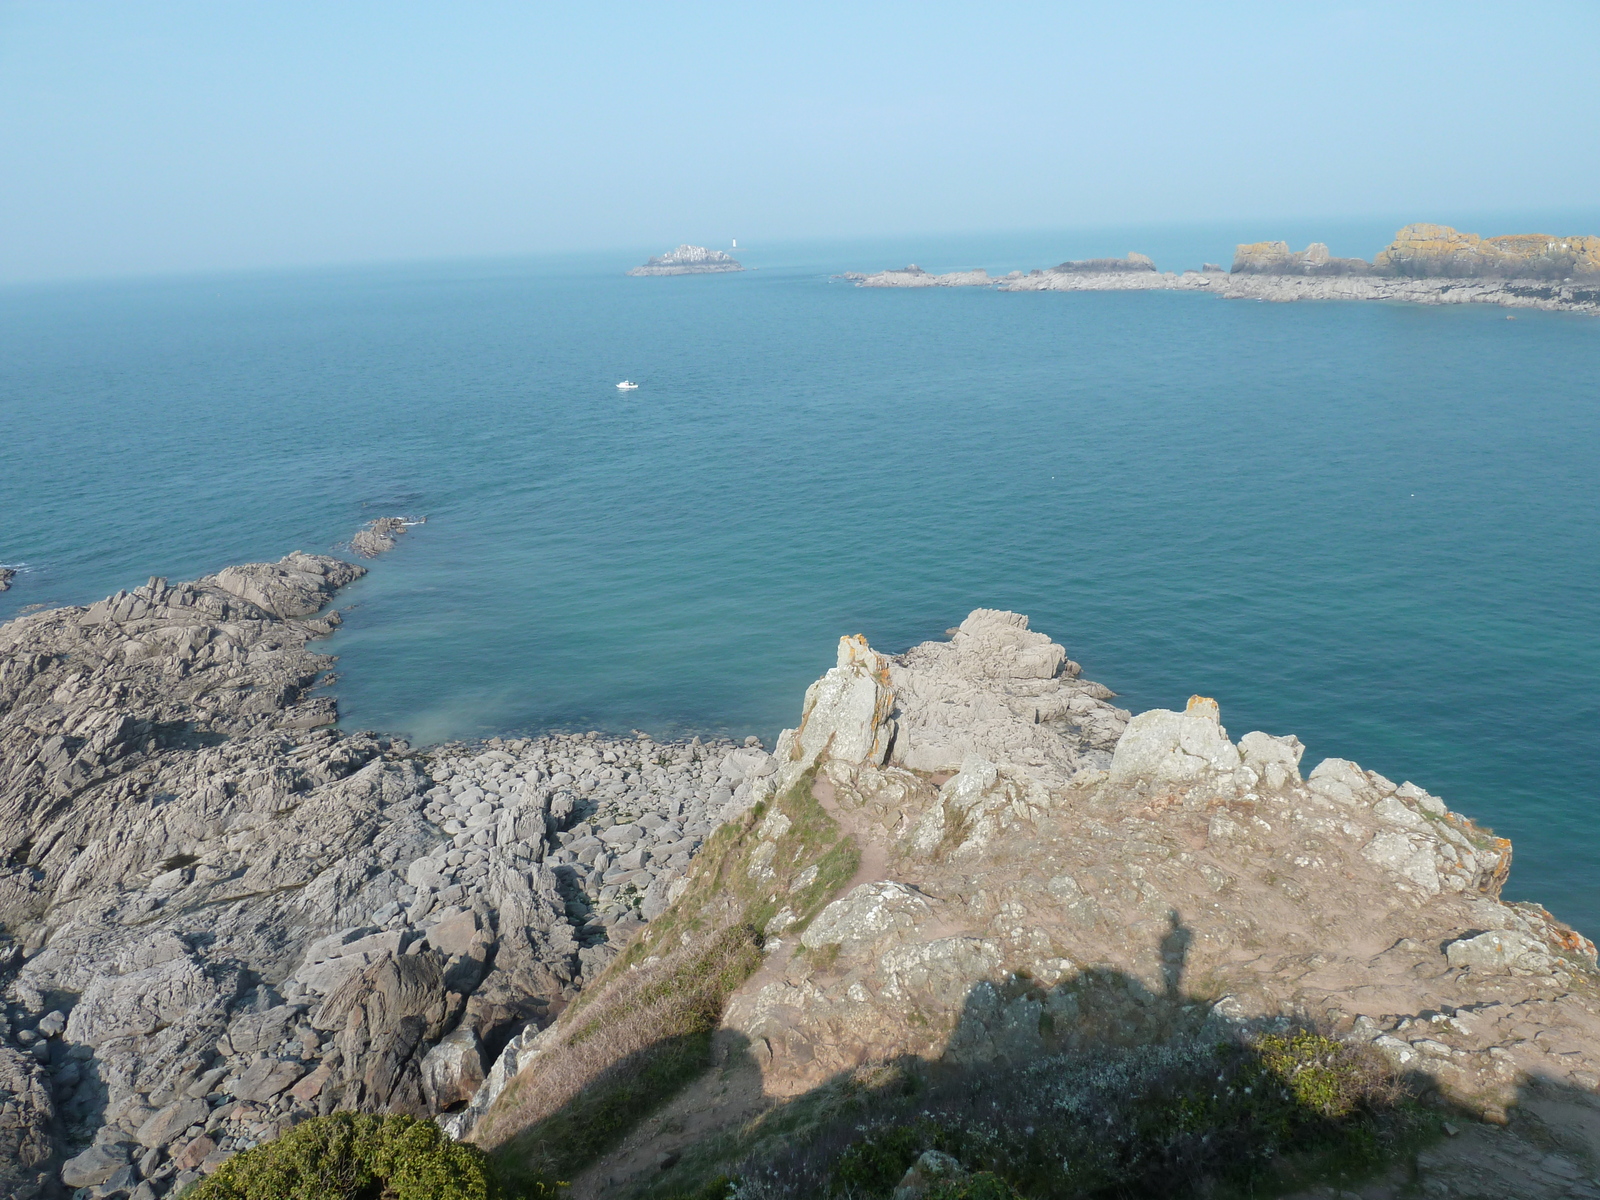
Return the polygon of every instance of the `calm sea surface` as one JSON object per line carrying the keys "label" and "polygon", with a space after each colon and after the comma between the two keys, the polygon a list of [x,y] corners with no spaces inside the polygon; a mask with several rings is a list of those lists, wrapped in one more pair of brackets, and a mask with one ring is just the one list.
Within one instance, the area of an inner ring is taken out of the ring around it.
{"label": "calm sea surface", "polygon": [[[940,633],[978,605],[1022,610],[1135,710],[1215,695],[1230,732],[1296,733],[1308,744],[1306,767],[1332,754],[1425,786],[1517,843],[1509,897],[1538,899],[1591,933],[1600,932],[1600,856],[1595,835],[1600,723],[1600,320],[1549,314],[1353,303],[1270,305],[1187,294],[1004,294],[979,290],[863,291],[828,275],[918,260],[931,269],[1023,267],[1138,248],[1177,268],[1225,256],[1232,241],[1098,239],[752,249],[739,276],[624,279],[641,254],[0,290],[0,562],[26,567],[0,602],[0,620],[31,604],[85,603],[154,574],[188,579],[230,563],[328,549],[372,515],[425,514],[429,519],[347,593],[337,689],[346,726],[402,731],[421,741],[553,728],[776,735],[846,632],[893,652]],[[1381,236],[1334,252],[1371,254]]]}

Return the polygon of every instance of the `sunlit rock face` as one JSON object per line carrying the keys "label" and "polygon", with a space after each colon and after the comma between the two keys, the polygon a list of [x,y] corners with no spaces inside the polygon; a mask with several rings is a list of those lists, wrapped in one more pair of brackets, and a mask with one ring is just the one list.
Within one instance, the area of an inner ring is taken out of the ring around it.
{"label": "sunlit rock face", "polygon": [[1511,235],[1487,238],[1440,225],[1419,223],[1401,228],[1393,242],[1375,258],[1374,269],[1380,273],[1411,277],[1564,279],[1600,277],[1600,236],[1555,237],[1543,234]]}

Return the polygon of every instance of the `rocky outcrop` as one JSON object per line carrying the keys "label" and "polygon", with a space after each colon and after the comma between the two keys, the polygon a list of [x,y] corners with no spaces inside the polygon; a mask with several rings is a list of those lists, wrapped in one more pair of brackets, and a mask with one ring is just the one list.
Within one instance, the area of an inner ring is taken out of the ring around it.
{"label": "rocky outcrop", "polygon": [[349,544],[349,550],[360,557],[373,558],[394,548],[397,538],[404,535],[410,527],[427,523],[425,517],[411,518],[390,517],[375,519],[364,526],[354,535]]}
{"label": "rocky outcrop", "polygon": [[666,254],[652,257],[644,264],[626,272],[630,276],[658,276],[734,272],[744,270],[741,264],[726,252],[685,244]]}
{"label": "rocky outcrop", "polygon": [[1484,238],[1437,224],[1417,223],[1402,228],[1388,247],[1377,255],[1372,268],[1379,273],[1414,278],[1569,280],[1600,280],[1600,236],[1555,237],[1543,234],[1512,235]]}
{"label": "rocky outcrop", "polygon": [[16,569],[0,566],[0,592],[8,591],[16,574]]}
{"label": "rocky outcrop", "polygon": [[[1553,1197],[1584,1174],[1600,1113],[1600,986],[1593,944],[1534,904],[1501,901],[1512,848],[1422,788],[1331,758],[1304,772],[1299,740],[1256,730],[1234,740],[1212,699],[1132,715],[1021,614],[979,608],[941,639],[889,656],[850,636],[775,747],[562,734],[415,750],[400,739],[335,730],[336,706],[315,687],[332,662],[309,645],[339,625],[329,601],[364,568],[300,553],[172,586],[160,578],[90,606],[43,611],[0,626],[0,1147],[0,1182],[11,1196],[167,1194],[308,1115],[342,1109],[428,1114],[466,1136],[541,1055],[580,1043],[603,1072],[606,1045],[559,1019],[583,988],[606,976],[590,1013],[605,1012],[610,985],[669,986],[674,954],[733,922],[763,944],[760,968],[731,978],[720,1038],[747,1051],[724,1070],[752,1072],[747,1104],[711,1103],[690,1122],[665,1112],[629,1162],[738,1125],[758,1107],[812,1092],[897,1055],[981,1064],[1170,1036],[1170,1022],[1210,1034],[1307,1018],[1386,1057],[1415,1085],[1507,1131],[1499,1144],[1465,1138],[1415,1159],[1418,1177],[1461,1192],[1479,1177]],[[1537,1137],[1512,1119],[1524,1109],[1551,1114]]]}
{"label": "rocky outcrop", "polygon": [[160,1196],[306,1116],[341,1108],[433,1114],[463,1105],[480,1087],[484,1061],[525,1028],[537,1033],[663,907],[719,811],[769,758],[759,747],[562,735],[415,751],[402,740],[336,730],[337,705],[315,687],[334,661],[309,647],[340,624],[328,602],[365,569],[333,558],[298,553],[175,585],[159,579],[94,604],[26,615],[0,627],[0,979],[5,998],[0,1051],[0,1193],[28,1198],[84,1185]]}
{"label": "rocky outcrop", "polygon": [[847,273],[841,277],[852,281],[862,287],[941,287],[988,286],[998,282],[982,269],[941,274],[931,274],[915,264],[911,264],[904,268],[887,270],[873,274]]}
{"label": "rocky outcrop", "polygon": [[1282,241],[1238,245],[1230,274],[1210,262],[1199,271],[1161,272],[1146,255],[1064,262],[1055,267],[992,277],[984,269],[933,276],[915,266],[872,274],[848,273],[840,277],[864,287],[991,287],[1006,291],[1104,291],[1159,290],[1206,291],[1226,298],[1276,301],[1352,299],[1401,301],[1429,304],[1487,303],[1507,307],[1600,314],[1600,237],[1551,238],[1544,235],[1520,235],[1484,239],[1442,226],[1417,224],[1405,227],[1375,260],[1333,257],[1324,243],[1314,243],[1297,253]]}
{"label": "rocky outcrop", "polygon": [[[1049,281],[1059,277],[1073,280],[1082,287],[1097,286],[1102,289],[1162,286],[1150,281],[1162,279],[1151,258],[1131,251],[1125,259],[1110,258],[1064,262],[1052,268],[1024,273],[1017,270],[1001,277],[991,277],[984,268],[931,275],[915,264],[872,274],[846,273],[839,277],[863,287],[941,287],[999,286],[1007,290],[1049,290]],[[1067,285],[1060,290],[1080,290]]]}
{"label": "rocky outcrop", "polygon": [[[673,1129],[728,1130],[784,1099],[814,1094],[904,1056],[962,1064],[1007,1061],[1174,1036],[1174,1022],[1203,1036],[1306,1018],[1384,1055],[1419,1089],[1501,1126],[1542,1088],[1557,1088],[1578,1124],[1600,1125],[1600,985],[1594,945],[1534,904],[1501,901],[1512,848],[1414,783],[1397,784],[1346,759],[1326,759],[1305,773],[1298,739],[1259,731],[1231,738],[1215,701],[1194,696],[1184,708],[1129,715],[1019,615],[978,609],[950,637],[891,657],[854,638],[842,639],[837,664],[808,690],[800,724],[779,738],[777,770],[752,787],[745,823],[748,867],[721,866],[722,878],[757,878],[769,920],[763,969],[731,997],[722,1021],[730,1044],[748,1048],[749,1086],[718,1085],[752,1098],[716,1117],[717,1105],[693,1088],[624,1148],[591,1173],[625,1183],[630,1170],[688,1148]],[[819,802],[857,842],[859,867],[815,917],[800,918],[818,874],[795,835]],[[1496,1162],[1553,1160],[1545,1174],[1579,1179],[1599,1138],[1570,1151],[1514,1124]],[[1431,1152],[1424,1178],[1469,1177],[1466,1142]],[[617,1194],[584,1177],[574,1195]],[[682,904],[705,904],[693,881]]]}
{"label": "rocky outcrop", "polygon": [[1136,273],[1157,271],[1154,262],[1148,256],[1131,251],[1124,259],[1108,258],[1066,261],[1046,270],[1051,273],[1064,274]]}
{"label": "rocky outcrop", "polygon": [[1312,243],[1304,251],[1292,252],[1287,242],[1277,241],[1241,245],[1237,247],[1231,271],[1236,274],[1323,276],[1370,275],[1374,270],[1373,265],[1364,259],[1340,258],[1332,256],[1324,243]]}
{"label": "rocky outcrop", "polygon": [[1291,252],[1286,242],[1264,242],[1238,246],[1232,269],[1235,275],[1316,276],[1373,276],[1407,279],[1565,281],[1600,281],[1600,237],[1555,237],[1539,234],[1484,238],[1437,224],[1417,223],[1402,228],[1388,246],[1371,263],[1359,258],[1333,258],[1324,244],[1314,243],[1302,252]]}

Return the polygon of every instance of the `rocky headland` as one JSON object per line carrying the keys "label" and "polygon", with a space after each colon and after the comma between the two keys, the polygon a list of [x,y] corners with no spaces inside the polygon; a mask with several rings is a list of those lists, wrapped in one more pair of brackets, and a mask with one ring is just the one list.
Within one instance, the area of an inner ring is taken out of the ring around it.
{"label": "rocky headland", "polygon": [[[1212,700],[1131,716],[1019,614],[977,610],[946,640],[883,656],[856,637],[841,640],[838,664],[808,690],[800,723],[778,740],[775,769],[728,808],[676,901],[560,1022],[520,1044],[473,1107],[483,1113],[462,1132],[512,1159],[537,1161],[585,1097],[650,1068],[649,1040],[633,1030],[610,1059],[583,1049],[584,1023],[637,1021],[627,999],[697,962],[734,963],[727,940],[747,936],[759,955],[728,975],[716,1031],[720,1068],[695,1078],[576,1176],[573,1196],[681,1196],[720,1174],[747,1180],[751,1197],[822,1195],[795,1147],[863,1134],[905,1093],[908,1062],[977,1071],[962,1078],[1086,1080],[1076,1094],[1053,1093],[1043,1112],[1118,1113],[1132,1058],[1158,1047],[1167,1065],[1227,1038],[1306,1024],[1375,1059],[1447,1120],[1436,1140],[1413,1145],[1365,1183],[1361,1196],[1589,1196],[1600,1194],[1600,986],[1593,945],[1533,904],[1500,901],[1512,848],[1413,782],[1397,784],[1344,758],[1304,770],[1297,738],[1254,731],[1231,740]],[[913,1091],[911,1167],[895,1196],[927,1196],[936,1138],[961,1136],[930,1117],[935,1093]],[[1005,1107],[1031,1138],[1041,1105],[1003,1085]]]}
{"label": "rocky headland", "polygon": [[1546,310],[1600,313],[1600,237],[1553,237],[1541,234],[1483,238],[1438,225],[1421,223],[1406,226],[1374,260],[1334,257],[1321,242],[1295,253],[1284,241],[1239,245],[1230,271],[1209,263],[1199,271],[1162,272],[1144,255],[1063,263],[1055,267],[991,277],[983,269],[932,275],[915,266],[869,274],[852,273],[843,276],[864,287],[990,286],[1006,291],[1184,290],[1209,292],[1228,298],[1278,301],[1336,299],[1390,300],[1432,304],[1481,303]]}
{"label": "rocky headland", "polygon": [[336,701],[318,689],[333,661],[308,647],[341,623],[328,604],[365,569],[334,558],[299,553],[175,585],[159,578],[90,606],[43,611],[0,625],[0,965],[6,1006],[0,1024],[0,1196],[163,1196],[304,1117],[336,1108],[434,1114],[465,1104],[511,1035],[549,1022],[665,901],[723,806],[770,757],[732,744],[552,735],[415,751],[402,740],[335,729]]}
{"label": "rocky headland", "polygon": [[734,272],[743,270],[742,264],[725,252],[684,244],[665,254],[651,257],[646,263],[627,272],[628,276],[659,276]]}
{"label": "rocky headland", "polygon": [[[0,625],[0,980],[0,1194],[155,1200],[309,1117],[342,1110],[430,1115],[525,1179],[571,1180],[573,1197],[688,1195],[730,1177],[747,1197],[818,1195],[809,1170],[914,1093],[936,1099],[911,1087],[925,1066],[1005,1080],[1049,1076],[1049,1105],[1021,1088],[1014,1111],[1112,1113],[1174,1063],[1306,1029],[1433,1116],[1370,1169],[1363,1196],[1600,1196],[1600,985],[1593,944],[1535,904],[1501,902],[1512,848],[1424,789],[1330,758],[1305,771],[1297,738],[1254,731],[1232,740],[1212,700],[1132,715],[1022,615],[978,609],[941,639],[889,656],[850,636],[776,746],[555,734],[417,749],[396,738],[337,729],[327,658],[310,647],[340,624],[332,603],[366,568],[300,552],[176,585],[158,579],[90,606],[43,611]],[[928,1119],[895,1145],[907,1200],[948,1168],[965,1126]]]}

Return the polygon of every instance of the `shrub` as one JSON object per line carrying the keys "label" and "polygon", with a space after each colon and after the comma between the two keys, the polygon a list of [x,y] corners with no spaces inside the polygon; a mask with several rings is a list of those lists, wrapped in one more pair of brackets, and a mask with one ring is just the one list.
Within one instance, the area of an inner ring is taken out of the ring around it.
{"label": "shrub", "polygon": [[920,1153],[932,1148],[955,1157],[973,1174],[931,1186],[927,1200],[1007,1200],[1015,1196],[1107,1198],[1255,1194],[1299,1182],[1364,1174],[1428,1131],[1431,1122],[1406,1095],[1386,1063],[1368,1047],[1351,1045],[1306,1028],[1249,1039],[1180,1038],[1166,1043],[1039,1058],[1018,1066],[907,1065],[908,1072],[927,1072],[920,1088],[899,1077],[847,1101],[841,1110],[771,1159],[748,1158],[740,1171],[764,1200],[832,1195],[860,1200],[886,1198]]}
{"label": "shrub", "polygon": [[937,1182],[928,1192],[925,1200],[1021,1200],[1019,1193],[1002,1178],[992,1172],[984,1171],[964,1179]]}
{"label": "shrub", "polygon": [[338,1113],[302,1122],[280,1138],[234,1156],[211,1176],[183,1192],[184,1200],[504,1200],[505,1195],[485,1155],[477,1148],[452,1142],[434,1123],[403,1116]]}
{"label": "shrub", "polygon": [[890,1192],[931,1142],[928,1131],[912,1126],[893,1126],[866,1134],[860,1141],[848,1147],[840,1157],[833,1175],[834,1190],[848,1194],[880,1195]]}

